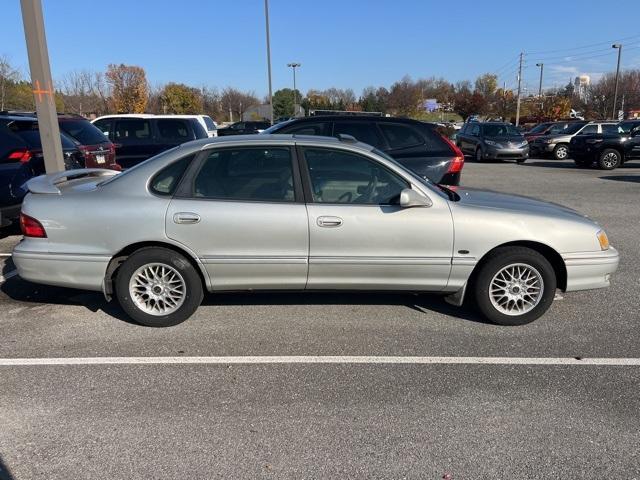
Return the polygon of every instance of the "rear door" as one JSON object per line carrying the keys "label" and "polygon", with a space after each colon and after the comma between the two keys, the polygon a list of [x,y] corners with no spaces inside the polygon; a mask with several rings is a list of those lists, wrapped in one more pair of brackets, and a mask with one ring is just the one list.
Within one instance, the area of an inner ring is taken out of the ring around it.
{"label": "rear door", "polygon": [[157,146],[153,137],[151,123],[148,119],[130,118],[120,118],[115,120],[114,125],[113,141],[116,149],[116,157],[119,164],[124,168],[129,168],[153,156],[158,151]]}
{"label": "rear door", "polygon": [[168,236],[195,251],[207,270],[214,290],[277,289],[302,289],[306,286],[309,238],[306,208],[303,199],[297,166],[292,145],[268,145],[219,148],[204,151],[187,174],[167,210],[166,229]]}

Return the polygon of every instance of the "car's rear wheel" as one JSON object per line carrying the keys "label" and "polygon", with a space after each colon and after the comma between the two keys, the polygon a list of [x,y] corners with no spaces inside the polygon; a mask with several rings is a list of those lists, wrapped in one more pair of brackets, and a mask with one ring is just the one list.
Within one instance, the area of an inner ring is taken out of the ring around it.
{"label": "car's rear wheel", "polygon": [[120,304],[127,314],[136,322],[146,326],[157,327],[166,327],[176,325],[184,321],[192,315],[201,303],[203,296],[203,287],[200,277],[191,263],[182,255],[170,249],[153,247],[139,250],[128,257],[119,269],[116,280],[116,295]]}
{"label": "car's rear wheel", "polygon": [[620,166],[622,159],[620,154],[617,150],[611,149],[605,149],[601,154],[598,160],[598,165],[600,169],[607,170],[612,170]]}
{"label": "car's rear wheel", "polygon": [[483,262],[473,281],[475,303],[482,314],[491,322],[502,325],[523,325],[534,321],[546,312],[553,302],[556,288],[556,276],[553,268],[546,258],[534,250],[524,247],[503,247],[495,250]]}
{"label": "car's rear wheel", "polygon": [[560,144],[555,147],[553,151],[553,155],[556,160],[563,160],[567,159],[568,155],[568,146],[564,144]]}

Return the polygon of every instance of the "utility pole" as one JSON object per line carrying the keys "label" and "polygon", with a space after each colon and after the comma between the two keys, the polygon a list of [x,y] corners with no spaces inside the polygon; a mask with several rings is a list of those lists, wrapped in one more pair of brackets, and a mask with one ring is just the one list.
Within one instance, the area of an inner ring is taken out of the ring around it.
{"label": "utility pole", "polygon": [[296,80],[296,68],[300,67],[302,65],[299,63],[294,62],[292,63],[287,64],[287,66],[292,68],[293,72],[293,116],[295,117],[297,113],[298,109],[297,108],[297,101]]}
{"label": "utility pole", "polygon": [[536,66],[541,68],[540,69],[539,88],[539,90],[538,95],[540,100],[541,116],[544,106],[544,102],[542,98],[542,91],[543,75],[544,63],[537,63]]}
{"label": "utility pole", "polygon": [[264,4],[265,6],[266,35],[267,60],[268,68],[268,88],[269,92],[268,95],[269,99],[270,115],[270,122],[272,126],[274,122],[273,102],[272,87],[271,62],[270,39],[269,12],[268,0],[265,0]]}
{"label": "utility pole", "polygon": [[521,89],[522,73],[522,69],[524,53],[521,51],[519,58],[518,80],[517,95],[517,99],[516,118],[515,125],[518,126],[519,124],[520,111],[521,97]]}
{"label": "utility pole", "polygon": [[613,44],[611,48],[618,49],[617,65],[615,81],[614,102],[613,101],[612,118],[617,120],[617,113],[616,109],[618,92],[619,82],[619,77],[621,58],[622,44]]}
{"label": "utility pole", "polygon": [[21,0],[21,7],[30,68],[30,73],[35,102],[45,167],[45,171],[49,174],[65,170],[64,158],[62,153],[61,140],[55,103],[55,94],[53,86],[48,54],[42,9],[41,0]]}

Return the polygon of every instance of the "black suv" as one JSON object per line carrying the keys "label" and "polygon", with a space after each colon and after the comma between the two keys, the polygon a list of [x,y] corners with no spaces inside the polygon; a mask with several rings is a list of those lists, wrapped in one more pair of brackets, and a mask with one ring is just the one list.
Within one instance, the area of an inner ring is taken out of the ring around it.
{"label": "black suv", "polygon": [[350,135],[362,142],[373,146],[390,156],[410,170],[436,183],[450,185],[459,185],[464,158],[459,149],[450,141],[437,132],[437,125],[409,119],[388,117],[370,116],[331,115],[300,118],[277,124],[263,132],[263,134],[285,134],[335,136],[342,134]]}
{"label": "black suv", "polygon": [[117,162],[123,168],[129,168],[157,154],[186,142],[208,137],[207,133],[196,118],[170,118],[163,116],[157,118],[153,115],[139,115],[112,115],[101,117],[91,122],[113,142],[115,146]]}
{"label": "black suv", "polygon": [[596,163],[600,169],[611,170],[623,165],[627,161],[640,158],[640,120],[628,120],[615,125],[604,127],[602,133],[575,135],[569,143],[569,152],[577,166],[586,168]]}
{"label": "black suv", "polygon": [[223,128],[219,128],[217,131],[219,136],[234,135],[255,134],[260,133],[266,129],[270,127],[270,123],[265,121],[241,121],[231,124],[230,126]]}

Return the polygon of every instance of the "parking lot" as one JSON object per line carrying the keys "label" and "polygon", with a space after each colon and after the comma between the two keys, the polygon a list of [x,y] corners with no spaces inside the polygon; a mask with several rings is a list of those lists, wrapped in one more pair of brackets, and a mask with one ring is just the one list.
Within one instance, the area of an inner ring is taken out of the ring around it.
{"label": "parking lot", "polygon": [[[621,263],[609,289],[559,295],[547,315],[523,327],[500,327],[483,322],[474,313],[448,305],[439,297],[428,295],[344,293],[254,293],[209,295],[191,320],[169,329],[144,328],[129,322],[118,306],[106,303],[101,294],[29,284],[14,275],[10,257],[2,256],[0,295],[0,478],[363,478],[640,478],[640,367],[636,364],[597,365],[579,364],[593,358],[640,358],[640,162],[612,171],[575,168],[572,161],[531,160],[524,164],[468,162],[463,171],[463,185],[537,197],[574,208],[600,222],[621,255]],[[0,232],[0,251],[7,255],[20,236],[12,228]],[[11,359],[52,359],[62,359],[56,364],[28,365],[11,365]],[[494,364],[483,364],[487,356],[547,361]],[[180,357],[167,363],[144,364],[142,357]],[[449,358],[430,363],[434,357],[477,357],[462,365]],[[357,355],[360,363],[319,358]],[[180,358],[208,357],[201,362],[180,363]],[[262,356],[274,357],[270,363],[257,363]],[[209,357],[235,357],[230,362]]]}

